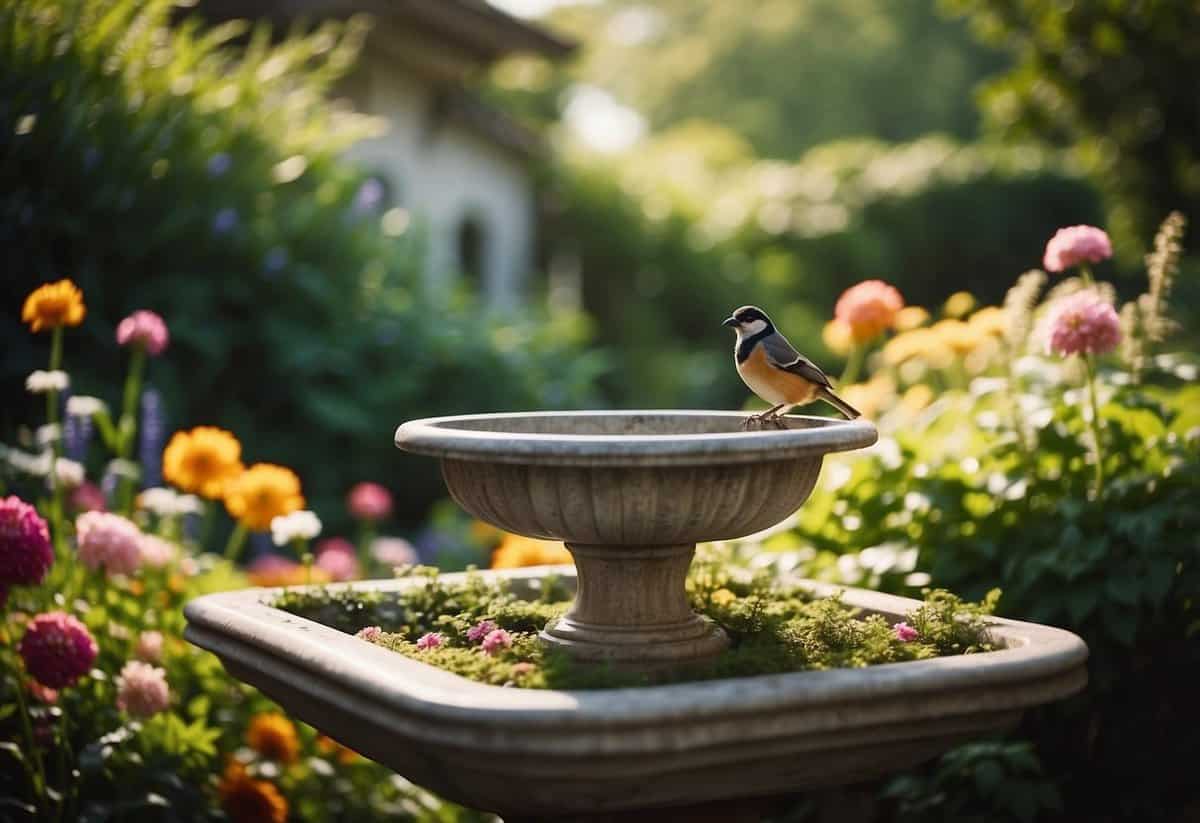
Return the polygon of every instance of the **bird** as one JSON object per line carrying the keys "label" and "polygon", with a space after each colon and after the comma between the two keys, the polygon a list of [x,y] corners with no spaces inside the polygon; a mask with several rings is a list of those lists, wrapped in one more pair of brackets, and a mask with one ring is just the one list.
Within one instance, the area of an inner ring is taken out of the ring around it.
{"label": "bird", "polygon": [[861,413],[834,393],[831,381],[818,366],[798,352],[778,330],[767,314],[758,307],[749,305],[738,308],[722,324],[734,329],[737,335],[734,352],[736,368],[740,377],[753,392],[772,406],[768,411],[747,418],[745,428],[753,422],[783,425],[779,418],[794,406],[821,399],[833,406],[850,420],[860,417]]}

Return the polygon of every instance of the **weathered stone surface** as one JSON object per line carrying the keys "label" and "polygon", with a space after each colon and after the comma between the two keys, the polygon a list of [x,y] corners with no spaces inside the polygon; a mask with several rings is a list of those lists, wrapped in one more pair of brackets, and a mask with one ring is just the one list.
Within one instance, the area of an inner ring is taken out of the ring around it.
{"label": "weathered stone surface", "polygon": [[[594,691],[552,691],[494,687],[475,683],[266,605],[273,594],[253,589],[204,596],[187,605],[187,639],[218,654],[231,674],[258,687],[297,716],[345,744],[450,799],[510,815],[554,815],[692,804],[725,798],[759,797],[848,783],[897,771],[939,754],[959,742],[1015,723],[1024,709],[1074,694],[1086,685],[1086,645],[1072,633],[1044,626],[996,618],[990,632],[1002,651],[851,669],[772,675],[647,688]],[[895,621],[919,602],[869,591],[847,588],[844,602]],[[551,572],[571,580],[573,569],[560,567],[484,573],[509,578],[517,589],[532,593],[541,578]],[[399,580],[346,584],[358,590],[397,590],[419,581]],[[810,584],[821,594],[832,587]]]}
{"label": "weathered stone surface", "polygon": [[729,644],[721,631],[691,612],[684,594],[684,581],[696,542],[741,537],[774,525],[800,507],[815,486],[824,453],[867,447],[878,437],[871,423],[812,417],[787,417],[787,429],[743,430],[744,413],[686,411],[682,412],[563,412],[463,416],[406,422],[397,430],[396,443],[402,449],[440,458],[449,493],[468,513],[508,531],[532,537],[565,540],[579,571],[579,595],[570,613],[542,633],[543,640],[585,660],[608,660],[623,666],[651,668],[718,655]]}

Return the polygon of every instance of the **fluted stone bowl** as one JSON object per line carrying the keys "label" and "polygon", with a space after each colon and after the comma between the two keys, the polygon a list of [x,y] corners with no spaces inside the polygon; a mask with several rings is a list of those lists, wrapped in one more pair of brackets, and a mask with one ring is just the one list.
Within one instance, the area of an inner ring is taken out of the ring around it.
{"label": "fluted stone bowl", "polygon": [[697,542],[743,537],[774,525],[799,508],[812,492],[825,454],[870,446],[878,437],[870,422],[787,416],[782,429],[744,429],[744,413],[711,411],[623,411],[619,412],[550,412],[456,416],[411,421],[399,426],[394,442],[403,450],[439,458],[450,495],[469,513],[502,529],[530,537],[565,541],[579,574],[578,595],[570,612],[542,632],[543,642],[563,648],[577,658],[648,667],[686,662],[719,654],[729,643],[721,630],[692,612],[683,585]]}

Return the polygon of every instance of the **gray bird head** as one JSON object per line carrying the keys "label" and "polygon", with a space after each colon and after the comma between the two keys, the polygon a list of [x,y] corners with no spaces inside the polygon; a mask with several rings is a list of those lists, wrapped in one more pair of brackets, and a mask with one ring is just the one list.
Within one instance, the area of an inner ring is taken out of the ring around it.
{"label": "gray bird head", "polygon": [[741,335],[751,335],[756,334],[767,328],[774,328],[770,318],[760,309],[754,306],[747,305],[736,309],[728,318],[723,321],[723,325],[733,328]]}

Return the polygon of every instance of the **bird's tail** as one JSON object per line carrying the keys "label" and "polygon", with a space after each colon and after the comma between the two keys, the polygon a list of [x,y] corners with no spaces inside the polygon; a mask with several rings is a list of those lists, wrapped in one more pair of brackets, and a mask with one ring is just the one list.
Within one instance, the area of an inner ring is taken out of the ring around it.
{"label": "bird's tail", "polygon": [[836,395],[834,392],[827,388],[823,388],[818,396],[839,410],[847,419],[852,420],[861,417],[861,413],[856,409]]}

